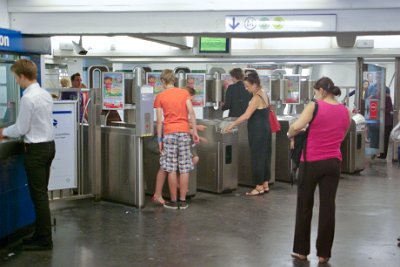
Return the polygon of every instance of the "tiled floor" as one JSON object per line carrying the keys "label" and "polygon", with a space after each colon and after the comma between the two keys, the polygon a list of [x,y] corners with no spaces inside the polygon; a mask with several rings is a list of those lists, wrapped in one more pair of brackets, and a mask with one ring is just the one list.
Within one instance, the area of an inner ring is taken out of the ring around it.
{"label": "tiled floor", "polygon": [[[31,252],[21,251],[21,246],[17,243],[1,248],[0,266],[41,266],[86,266],[219,266],[319,266],[315,254],[315,238],[318,209],[314,209],[312,236],[312,251],[308,262],[296,262],[289,257],[292,247],[296,199],[296,188],[284,183],[276,183],[269,194],[257,197],[247,197],[243,195],[247,188],[240,188],[232,194],[221,195],[198,193],[192,200],[188,209],[181,211],[168,210],[149,202],[143,210],[117,204],[87,200],[63,201],[52,203],[52,214],[56,217],[57,223],[54,233],[54,249],[50,252]],[[381,160],[375,160],[367,163],[367,169],[359,175],[344,175],[340,182],[337,199],[336,233],[331,262],[323,266],[348,267],[396,267],[400,266],[400,251],[396,239],[400,234],[400,168]],[[319,206],[317,196],[315,206]]]}

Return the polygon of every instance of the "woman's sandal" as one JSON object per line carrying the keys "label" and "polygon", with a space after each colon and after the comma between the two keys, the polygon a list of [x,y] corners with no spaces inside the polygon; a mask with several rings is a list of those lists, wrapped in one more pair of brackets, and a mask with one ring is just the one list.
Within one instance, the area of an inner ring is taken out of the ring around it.
{"label": "woman's sandal", "polygon": [[328,262],[330,258],[328,257],[318,257],[319,261],[320,264],[324,264]]}
{"label": "woman's sandal", "polygon": [[167,202],[160,196],[161,197],[157,197],[153,196],[151,200],[155,203],[158,204],[163,205]]}
{"label": "woman's sandal", "polygon": [[292,252],[291,255],[291,257],[297,260],[306,261],[307,261],[307,257],[306,255],[302,255],[297,253]]}
{"label": "woman's sandal", "polygon": [[259,196],[264,194],[265,193],[264,189],[258,190],[260,189],[255,188],[253,189],[249,192],[246,192],[246,196]]}
{"label": "woman's sandal", "polygon": [[265,193],[269,193],[270,189],[269,187],[264,187],[264,191]]}

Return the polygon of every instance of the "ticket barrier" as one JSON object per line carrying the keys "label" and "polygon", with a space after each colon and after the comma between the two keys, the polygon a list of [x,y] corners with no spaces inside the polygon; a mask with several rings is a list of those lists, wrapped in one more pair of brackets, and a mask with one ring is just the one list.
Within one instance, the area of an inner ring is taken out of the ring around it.
{"label": "ticket barrier", "polygon": [[296,118],[293,116],[278,116],[278,120],[281,126],[281,130],[276,134],[276,150],[275,167],[276,171],[275,173],[277,181],[286,182],[293,182],[294,177],[292,177],[292,167],[293,169],[291,158],[291,154],[290,141],[287,137],[287,133],[289,129],[290,125]]}
{"label": "ticket barrier", "polygon": [[205,120],[198,120],[198,124],[207,126],[206,130],[202,132],[199,132],[199,135],[205,138],[209,142],[198,145],[197,151],[200,159],[197,168],[198,168],[197,173],[197,189],[215,193],[230,192],[237,189],[238,181],[238,159],[239,155],[238,144],[238,132],[236,128],[231,133],[224,133],[223,130],[231,122],[229,119],[225,120]]}
{"label": "ticket barrier", "polygon": [[[253,179],[251,167],[251,159],[249,142],[248,137],[247,123],[243,123],[238,126],[238,143],[240,159],[239,163],[238,178],[238,184],[245,186],[253,187],[257,184]],[[276,162],[275,164],[276,158],[276,134],[272,132],[271,139],[272,147],[271,156],[271,176],[268,184],[273,184],[275,181],[275,172],[276,172],[275,168]]]}
{"label": "ticket barrier", "polygon": [[352,118],[349,130],[346,136],[341,145],[342,160],[341,171],[344,173],[354,173],[362,171],[365,167],[365,144],[366,126],[366,122],[364,117],[360,114],[355,114]]}

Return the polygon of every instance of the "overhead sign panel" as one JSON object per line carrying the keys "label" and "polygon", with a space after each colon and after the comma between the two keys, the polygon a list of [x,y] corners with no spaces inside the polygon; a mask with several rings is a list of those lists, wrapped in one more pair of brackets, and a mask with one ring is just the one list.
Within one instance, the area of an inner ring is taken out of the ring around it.
{"label": "overhead sign panel", "polygon": [[276,15],[254,16],[250,15],[246,16],[241,15],[239,16],[226,16],[225,21],[225,26],[226,32],[325,32],[336,31],[336,15]]}
{"label": "overhead sign panel", "polygon": [[18,52],[22,51],[22,37],[21,32],[7,29],[4,29],[0,28],[0,51],[7,51]]}

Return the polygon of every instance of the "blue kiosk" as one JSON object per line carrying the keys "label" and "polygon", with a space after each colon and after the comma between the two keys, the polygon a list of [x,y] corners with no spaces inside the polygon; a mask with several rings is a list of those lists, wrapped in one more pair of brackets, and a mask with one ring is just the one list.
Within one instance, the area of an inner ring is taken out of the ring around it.
{"label": "blue kiosk", "polygon": [[[23,160],[23,144],[21,140],[11,139],[2,139],[0,142],[0,243],[7,242],[9,237],[24,228],[34,223],[35,219],[35,214],[28,187],[26,174],[24,169]],[[15,122],[20,94],[20,90],[12,74],[10,69],[13,63],[23,54],[22,43],[22,36],[20,32],[6,29],[0,29],[0,128],[7,127]]]}

